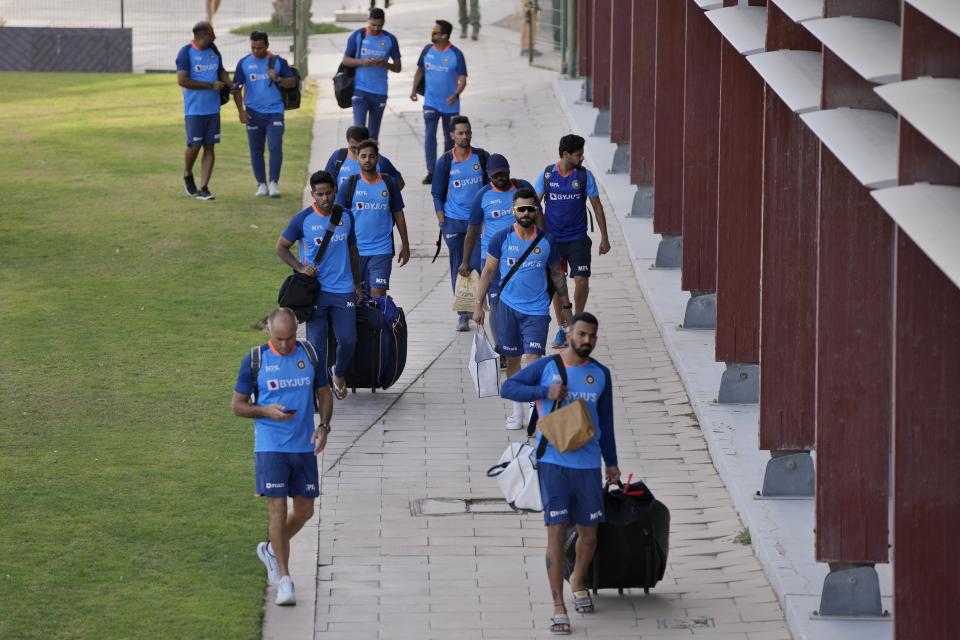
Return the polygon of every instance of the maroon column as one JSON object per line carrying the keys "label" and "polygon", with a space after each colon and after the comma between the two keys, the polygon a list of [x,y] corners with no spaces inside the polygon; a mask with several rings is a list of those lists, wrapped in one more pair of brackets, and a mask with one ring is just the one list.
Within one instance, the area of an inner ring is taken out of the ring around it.
{"label": "maroon column", "polygon": [[[897,234],[894,453],[894,632],[897,639],[953,638],[956,634],[957,604],[960,599],[960,574],[955,570],[956,536],[951,533],[960,530],[960,497],[956,470],[960,452],[960,402],[960,290],[902,231]],[[960,78],[960,38],[905,3],[902,23],[903,81],[923,76]],[[903,185],[922,182],[960,187],[960,167],[902,118],[900,122],[899,182]]]}
{"label": "maroon column", "polygon": [[591,40],[593,0],[577,0],[576,7],[577,13],[576,17],[577,21],[576,38],[577,36],[577,70],[579,76],[590,77],[591,73],[590,65],[591,61]]}
{"label": "maroon column", "polygon": [[654,163],[655,81],[656,61],[656,2],[652,0],[642,0],[632,3],[631,73],[630,82],[631,101],[630,124],[630,183],[641,185],[651,185],[653,181]]}
{"label": "maroon column", "polygon": [[814,447],[815,377],[816,234],[819,140],[768,87],[765,92],[761,289],[761,343],[759,448],[765,450],[810,450]]}
{"label": "maroon column", "polygon": [[722,362],[759,364],[761,206],[763,163],[763,138],[764,82],[747,61],[724,39],[721,45],[721,81],[720,120],[724,125],[719,132],[718,169],[717,316],[716,339],[716,359]]}
{"label": "maroon column", "polygon": [[610,50],[611,6],[609,0],[594,0],[593,5],[591,32],[591,53],[592,102],[593,106],[599,109],[608,109],[610,104],[611,68]]}
{"label": "maroon column", "polygon": [[685,48],[684,43],[686,3],[675,0],[657,0],[657,23],[655,89],[656,93],[655,114],[655,130],[654,217],[653,224],[655,233],[670,235],[682,235],[682,226],[683,116],[683,81]]}
{"label": "maroon column", "polygon": [[698,292],[713,292],[716,288],[718,146],[719,142],[720,76],[720,34],[694,0],[686,0],[684,117],[682,176],[682,233],[684,241],[682,272],[682,290]]}
{"label": "maroon column", "polygon": [[631,23],[632,19],[631,0],[610,0],[611,6],[610,56],[611,66],[610,105],[610,138],[613,143],[628,143],[630,134],[631,74]]}
{"label": "maroon column", "polygon": [[820,156],[819,253],[817,312],[816,499],[816,557],[819,562],[874,563],[887,561],[889,498],[889,453],[891,420],[893,265],[894,224],[864,188],[823,144]]}

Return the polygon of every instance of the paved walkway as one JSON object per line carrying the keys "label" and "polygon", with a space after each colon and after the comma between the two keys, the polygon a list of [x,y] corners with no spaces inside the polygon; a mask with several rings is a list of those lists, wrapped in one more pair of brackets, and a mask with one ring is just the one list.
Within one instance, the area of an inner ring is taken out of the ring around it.
{"label": "paved walkway", "polygon": [[[497,485],[484,474],[518,433],[504,430],[505,401],[474,398],[467,368],[471,334],[455,334],[445,256],[430,264],[437,229],[429,195],[419,182],[424,172],[420,107],[406,98],[415,59],[437,10],[432,2],[402,0],[388,11],[387,28],[399,37],[406,67],[400,79],[394,76],[381,138],[382,150],[408,178],[404,196],[414,258],[405,268],[395,269],[392,294],[406,310],[410,327],[410,353],[405,374],[393,389],[375,394],[362,391],[337,404],[330,442],[322,460],[322,493],[316,519],[294,540],[292,564],[300,602],[296,608],[275,608],[269,590],[265,607],[264,638],[362,639],[546,638],[551,601],[544,568],[545,535],[540,514],[503,513],[503,501],[477,502],[474,512],[440,516],[422,515],[419,501],[430,498],[477,499],[498,497]],[[732,541],[743,527],[713,466],[686,395],[636,283],[616,217],[608,216],[613,253],[595,260],[591,308],[600,318],[600,341],[594,356],[611,368],[615,384],[615,410],[621,470],[643,478],[672,511],[671,551],[666,578],[651,594],[601,592],[594,616],[571,614],[574,637],[657,638],[789,639],[782,613],[750,546]],[[551,73],[528,68],[519,57],[516,33],[485,26],[479,42],[461,42],[471,75],[462,110],[473,119],[476,145],[508,155],[515,176],[531,178],[556,156],[557,139],[570,128],[550,88]],[[312,169],[320,168],[331,150],[340,146],[350,115],[336,108],[326,84],[318,106]],[[312,69],[327,68],[340,55],[342,35],[315,53]],[[513,1],[493,0],[484,3],[484,23],[492,23],[516,10]]]}

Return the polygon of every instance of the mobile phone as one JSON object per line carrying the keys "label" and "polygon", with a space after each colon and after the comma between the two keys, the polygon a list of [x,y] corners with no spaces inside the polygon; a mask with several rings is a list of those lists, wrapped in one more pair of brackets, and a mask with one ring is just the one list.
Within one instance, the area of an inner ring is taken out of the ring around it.
{"label": "mobile phone", "polygon": [[297,410],[293,409],[286,408],[282,410],[284,414],[292,415],[296,414]]}

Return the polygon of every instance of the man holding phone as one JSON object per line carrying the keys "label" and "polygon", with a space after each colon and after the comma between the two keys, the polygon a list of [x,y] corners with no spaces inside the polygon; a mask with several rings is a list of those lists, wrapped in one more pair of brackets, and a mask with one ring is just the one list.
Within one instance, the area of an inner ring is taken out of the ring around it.
{"label": "man holding phone", "polygon": [[[289,308],[278,308],[269,315],[267,323],[270,339],[266,344],[254,347],[242,362],[232,398],[232,409],[235,416],[254,419],[255,440],[256,493],[269,499],[269,540],[257,544],[257,555],[267,568],[268,580],[277,586],[276,605],[294,605],[296,601],[288,566],[290,540],[314,514],[314,501],[319,495],[319,478],[317,457],[324,449],[329,431],[333,402],[331,390],[311,344],[296,340],[297,318]],[[320,423],[314,426],[314,409],[320,413]],[[291,496],[293,500],[292,512],[288,513],[287,502]]]}

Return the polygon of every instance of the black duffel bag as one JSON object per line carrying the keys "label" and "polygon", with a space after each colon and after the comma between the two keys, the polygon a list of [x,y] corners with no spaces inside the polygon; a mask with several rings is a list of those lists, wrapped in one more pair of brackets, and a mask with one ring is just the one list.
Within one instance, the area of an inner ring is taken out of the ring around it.
{"label": "black duffel bag", "polygon": [[[279,289],[278,298],[278,306],[290,308],[295,314],[299,322],[306,322],[312,318],[316,297],[320,290],[320,284],[315,276],[310,276],[296,271],[286,278]],[[335,229],[342,221],[343,209],[338,205],[334,205],[330,222],[325,232],[319,248],[312,262],[313,266],[318,266],[327,249]]]}
{"label": "black duffel bag", "polygon": [[[598,526],[597,548],[586,577],[586,586],[596,593],[598,589],[616,588],[622,593],[624,588],[643,588],[646,593],[663,578],[666,569],[669,546],[670,513],[666,506],[655,498],[643,482],[631,482],[628,476],[628,482],[611,491],[605,486],[604,507],[606,520]],[[576,527],[569,527],[565,549],[565,576],[569,579],[576,560]]]}

